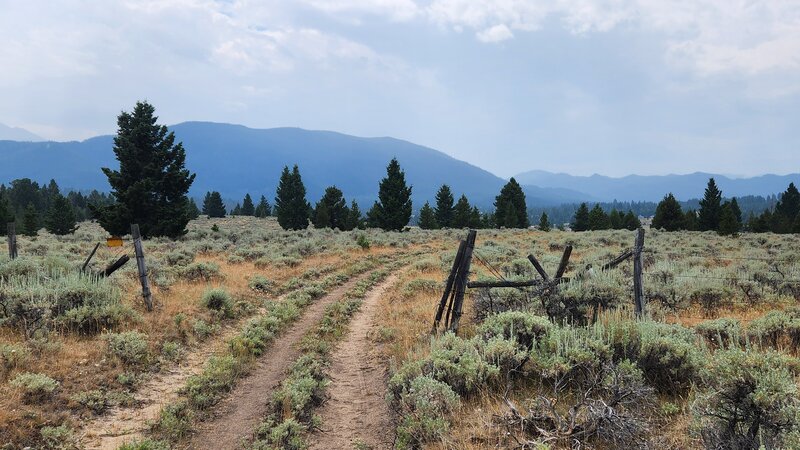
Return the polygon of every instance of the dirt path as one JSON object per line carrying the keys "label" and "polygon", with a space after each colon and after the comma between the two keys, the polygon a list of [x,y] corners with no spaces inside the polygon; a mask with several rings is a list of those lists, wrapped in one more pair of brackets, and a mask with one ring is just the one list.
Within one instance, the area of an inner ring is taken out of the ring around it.
{"label": "dirt path", "polygon": [[397,281],[397,276],[393,275],[372,291],[364,301],[360,310],[350,322],[350,331],[334,352],[330,371],[332,382],[328,389],[330,398],[319,411],[322,421],[322,431],[312,435],[310,450],[337,449],[355,449],[357,445],[373,449],[384,449],[393,448],[394,434],[391,412],[385,400],[386,390],[387,364],[380,358],[379,349],[370,337],[370,331],[374,329],[374,316],[381,298],[387,289]]}
{"label": "dirt path", "polygon": [[82,443],[87,450],[106,450],[117,449],[120,445],[143,437],[142,433],[148,429],[148,421],[156,420],[162,408],[178,398],[178,390],[185,385],[187,379],[193,375],[201,373],[207,360],[227,344],[227,341],[240,331],[237,325],[228,325],[221,334],[215,336],[206,344],[191,351],[180,365],[167,372],[155,375],[138,388],[134,396],[135,401],[134,406],[113,408],[102,415],[84,424]]}
{"label": "dirt path", "polygon": [[323,318],[326,307],[340,298],[360,280],[364,278],[366,274],[355,278],[316,301],[306,309],[300,319],[296,322],[269,347],[259,359],[257,365],[245,379],[241,380],[230,394],[214,408],[214,416],[200,425],[187,447],[194,449],[237,449],[251,436],[255,428],[266,415],[271,394],[284,378],[289,367],[300,355],[299,344],[304,335]]}

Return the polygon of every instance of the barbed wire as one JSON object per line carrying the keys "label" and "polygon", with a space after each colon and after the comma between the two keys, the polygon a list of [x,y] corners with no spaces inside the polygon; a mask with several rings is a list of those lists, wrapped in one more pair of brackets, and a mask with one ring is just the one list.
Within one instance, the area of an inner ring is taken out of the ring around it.
{"label": "barbed wire", "polygon": [[649,272],[644,272],[645,275],[661,278],[667,278],[671,277],[674,278],[697,279],[708,279],[728,281],[733,282],[745,281],[757,283],[762,283],[765,281],[770,281],[778,283],[796,284],[800,284],[800,279],[784,279],[786,280],[777,279],[757,280],[748,278],[736,277],[707,276],[705,275],[688,275],[664,274]]}

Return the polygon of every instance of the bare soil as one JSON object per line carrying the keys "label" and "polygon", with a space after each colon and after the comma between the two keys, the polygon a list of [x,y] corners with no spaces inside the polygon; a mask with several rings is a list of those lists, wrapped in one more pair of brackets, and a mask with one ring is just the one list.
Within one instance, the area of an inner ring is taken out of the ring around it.
{"label": "bare soil", "polygon": [[380,285],[371,291],[364,301],[360,310],[351,320],[349,333],[333,353],[330,375],[332,382],[328,389],[330,398],[319,411],[322,421],[322,430],[311,437],[310,450],[367,448],[376,449],[388,449],[393,447],[394,437],[393,416],[385,399],[388,370],[386,359],[380,355],[380,347],[372,338],[376,326],[374,320],[381,299],[389,287],[397,281],[397,275],[392,275]]}
{"label": "bare soil", "polygon": [[323,317],[327,306],[339,299],[361,279],[367,275],[362,275],[346,283],[307,307],[298,321],[272,344],[259,359],[257,365],[246,378],[240,381],[231,393],[215,407],[212,417],[199,425],[195,434],[189,441],[188,448],[197,449],[232,449],[239,448],[248,441],[256,427],[268,412],[268,406],[272,393],[284,378],[289,367],[300,355],[299,344],[304,335],[316,325]]}

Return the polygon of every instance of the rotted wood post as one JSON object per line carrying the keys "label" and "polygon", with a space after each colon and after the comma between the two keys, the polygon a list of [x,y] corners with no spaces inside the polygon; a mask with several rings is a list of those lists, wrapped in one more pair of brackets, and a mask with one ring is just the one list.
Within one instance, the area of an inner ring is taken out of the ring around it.
{"label": "rotted wood post", "polygon": [[637,234],[633,252],[634,262],[634,299],[635,313],[637,318],[641,318],[644,314],[645,310],[645,302],[643,284],[643,266],[642,255],[644,247],[644,237],[645,233],[643,228],[639,228]]}
{"label": "rotted wood post", "polygon": [[462,315],[463,304],[466,286],[467,287],[472,255],[474,249],[477,231],[475,230],[470,230],[467,239],[462,262],[459,270],[457,288],[453,304],[453,311],[452,320],[449,327],[452,332],[457,333],[460,319]]}
{"label": "rotted wood post", "polygon": [[87,267],[90,262],[101,244],[98,242],[93,249],[87,258],[82,266],[81,271],[81,273],[85,273]]}
{"label": "rotted wood post", "polygon": [[16,231],[16,227],[14,222],[9,222],[7,225],[7,238],[8,246],[9,258],[13,260],[18,256],[17,247]]}
{"label": "rotted wood post", "polygon": [[138,224],[133,224],[131,227],[131,232],[134,246],[138,269],[138,272],[142,288],[142,295],[144,299],[147,311],[152,311],[153,307],[153,303],[152,296],[147,275],[145,260],[141,239],[141,236]]}

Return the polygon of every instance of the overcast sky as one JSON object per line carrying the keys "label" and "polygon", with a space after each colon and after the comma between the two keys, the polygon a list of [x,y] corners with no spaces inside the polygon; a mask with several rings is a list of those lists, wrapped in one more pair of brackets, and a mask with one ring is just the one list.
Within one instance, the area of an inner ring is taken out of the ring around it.
{"label": "overcast sky", "polygon": [[285,126],[332,130],[363,136],[391,136],[430,146],[506,177],[530,169],[605,175],[686,173],[698,170],[739,175],[800,171],[800,1],[678,0],[241,0],[74,1],[0,0],[0,123],[21,127],[52,140],[80,139],[116,131],[116,115],[143,98],[154,104],[163,124],[197,120],[237,123],[258,128]]}

